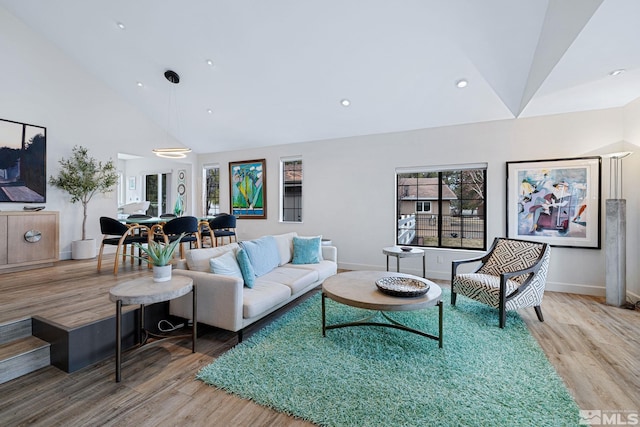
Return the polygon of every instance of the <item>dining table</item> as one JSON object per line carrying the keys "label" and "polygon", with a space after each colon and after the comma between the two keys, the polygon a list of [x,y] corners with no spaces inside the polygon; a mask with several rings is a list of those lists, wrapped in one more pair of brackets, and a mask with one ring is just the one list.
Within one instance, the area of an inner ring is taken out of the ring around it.
{"label": "dining table", "polygon": [[126,218],[122,221],[126,224],[131,224],[152,225],[166,222],[169,220],[166,218],[154,217],[151,217],[147,218]]}

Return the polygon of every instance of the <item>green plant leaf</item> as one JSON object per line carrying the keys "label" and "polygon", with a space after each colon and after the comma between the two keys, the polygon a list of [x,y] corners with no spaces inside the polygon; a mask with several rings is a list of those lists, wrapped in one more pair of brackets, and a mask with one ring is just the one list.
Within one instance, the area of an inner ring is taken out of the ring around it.
{"label": "green plant leaf", "polygon": [[139,243],[134,243],[134,246],[138,248],[141,251],[147,254],[147,258],[128,254],[127,256],[132,256],[133,258],[140,259],[150,264],[157,266],[164,266],[169,264],[173,256],[176,249],[180,243],[181,239],[186,235],[183,233],[175,240],[167,244],[157,242],[153,240],[148,243],[146,247]]}

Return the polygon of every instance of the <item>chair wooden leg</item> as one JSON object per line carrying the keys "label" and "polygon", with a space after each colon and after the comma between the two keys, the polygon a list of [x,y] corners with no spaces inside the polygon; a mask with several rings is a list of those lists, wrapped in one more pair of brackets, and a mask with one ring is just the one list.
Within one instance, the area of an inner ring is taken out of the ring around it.
{"label": "chair wooden leg", "polygon": [[102,243],[99,252],[97,266],[97,271],[99,272],[101,268],[102,259],[104,247],[104,243]]}
{"label": "chair wooden leg", "polygon": [[124,255],[126,248],[121,248],[120,244],[119,246],[118,244],[115,256],[114,265],[114,275],[117,275],[118,271],[119,263],[119,254],[121,250]]}
{"label": "chair wooden leg", "polygon": [[543,313],[542,315],[541,307],[539,306],[534,306],[535,311],[539,321],[542,322],[544,322]]}

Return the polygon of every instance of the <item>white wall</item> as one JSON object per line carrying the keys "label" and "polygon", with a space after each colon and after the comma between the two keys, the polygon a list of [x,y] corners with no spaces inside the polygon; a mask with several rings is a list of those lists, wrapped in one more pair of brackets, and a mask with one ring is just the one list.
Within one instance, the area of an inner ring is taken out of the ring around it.
{"label": "white wall", "polygon": [[[183,162],[153,157],[144,158],[122,161],[126,177],[136,177],[136,191],[128,191],[127,197],[134,199],[132,200],[127,199],[127,203],[136,201],[135,197],[142,201],[145,197],[144,188],[144,176],[150,174],[170,174],[170,180],[167,184],[168,188],[167,194],[168,196],[167,209],[165,213],[172,213],[177,196],[178,177],[177,176],[179,170],[187,170],[186,188],[193,190],[193,164],[187,162]],[[186,215],[202,216],[200,210],[196,211],[196,199],[190,192],[187,197],[184,213]]]}
{"label": "white wall", "polygon": [[[239,220],[238,231],[241,239],[253,238],[265,234],[294,230],[303,235],[323,234],[338,246],[340,267],[354,269],[385,269],[385,259],[380,249],[394,244],[395,228],[394,172],[397,167],[458,164],[488,162],[488,194],[487,207],[489,240],[505,234],[506,161],[563,158],[605,153],[602,148],[623,139],[626,109],[605,110],[526,119],[511,120],[348,138],[204,155],[199,156],[199,165],[218,162],[221,166],[221,202],[223,211],[229,206],[228,161],[265,158],[267,163],[267,178],[268,220]],[[604,250],[564,248],[552,248],[553,258],[549,275],[549,289],[604,295]],[[303,210],[304,224],[278,223],[279,158],[302,154],[304,168]],[[429,277],[447,279],[450,275],[450,260],[476,255],[470,251],[430,249],[427,253]],[[637,267],[630,268],[628,287],[635,295],[640,294]],[[420,274],[420,264],[418,259],[402,259],[403,270]],[[637,259],[639,239],[629,239],[629,260]],[[608,189],[608,165],[603,164],[603,190]],[[629,229],[637,230],[637,218],[629,214]],[[637,213],[638,197],[637,193],[629,203]]]}
{"label": "white wall", "polygon": [[[103,161],[110,159],[117,161],[117,153],[122,152],[149,157],[156,141],[168,141],[170,137],[146,117],[134,109],[115,93],[78,67],[54,46],[34,33],[0,7],[0,56],[2,64],[2,77],[0,81],[0,118],[47,127],[47,173],[49,177],[58,171],[58,159],[69,156],[74,145],[89,146],[91,156]],[[60,237],[61,259],[70,258],[71,241],[81,238],[82,209],[80,204],[71,205],[67,194],[48,185],[46,209],[59,211],[61,220]],[[90,203],[87,230],[88,237],[101,238],[98,217],[103,215],[116,217],[117,201],[115,190],[112,194],[96,196]],[[22,210],[24,204],[14,203],[0,203],[0,210]],[[166,162],[160,162],[158,168],[166,168]]]}

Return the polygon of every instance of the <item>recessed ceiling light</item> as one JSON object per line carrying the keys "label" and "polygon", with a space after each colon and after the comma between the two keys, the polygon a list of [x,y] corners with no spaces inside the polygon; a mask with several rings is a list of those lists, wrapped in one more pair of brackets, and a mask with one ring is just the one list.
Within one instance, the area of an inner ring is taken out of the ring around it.
{"label": "recessed ceiling light", "polygon": [[623,69],[618,69],[611,71],[609,74],[609,76],[617,76],[624,73],[627,70]]}
{"label": "recessed ceiling light", "polygon": [[340,102],[340,104],[344,107],[349,107],[351,102],[350,101],[349,99],[342,99]]}
{"label": "recessed ceiling light", "polygon": [[468,81],[465,79],[461,79],[457,81],[456,80],[455,86],[459,88],[464,88],[468,86]]}
{"label": "recessed ceiling light", "polygon": [[121,22],[117,22],[116,24],[118,28],[122,29],[123,31],[126,27],[125,24]]}
{"label": "recessed ceiling light", "polygon": [[136,83],[138,87],[143,87],[143,83],[139,81]]}
{"label": "recessed ceiling light", "polygon": [[209,114],[213,114],[213,110],[211,109],[207,109],[207,113]]}
{"label": "recessed ceiling light", "polygon": [[211,59],[207,59],[206,62],[208,66],[213,67],[214,67],[215,64],[214,63]]}

